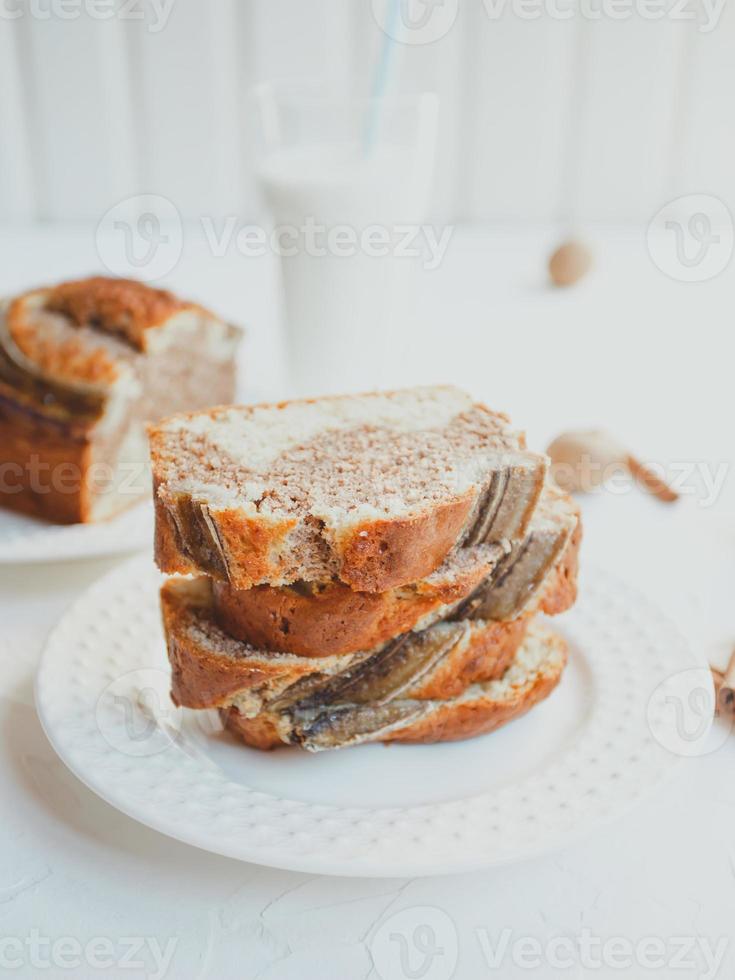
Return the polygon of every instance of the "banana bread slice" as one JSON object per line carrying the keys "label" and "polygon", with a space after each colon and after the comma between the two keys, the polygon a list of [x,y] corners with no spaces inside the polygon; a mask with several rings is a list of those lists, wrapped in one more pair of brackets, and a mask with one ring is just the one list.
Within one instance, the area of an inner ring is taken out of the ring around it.
{"label": "banana bread slice", "polygon": [[240,332],[201,307],[135,281],[96,277],[28,292],[0,305],[0,506],[62,524],[107,519],[151,492],[145,423],[181,411],[233,400],[235,384],[235,354]]}
{"label": "banana bread slice", "polygon": [[161,603],[168,654],[172,670],[172,698],[177,705],[192,708],[210,708],[235,704],[245,714],[253,716],[267,706],[269,710],[285,711],[308,703],[326,703],[327,699],[350,697],[361,702],[383,702],[403,694],[418,699],[450,696],[475,681],[499,676],[510,661],[525,632],[530,617],[522,617],[511,623],[488,623],[480,621],[439,622],[421,632],[403,634],[377,650],[318,658],[258,650],[229,636],[213,621],[210,582],[204,575],[193,579],[174,578],[167,581],[161,589]]}
{"label": "banana bread slice", "polygon": [[376,700],[391,699],[408,690],[412,698],[449,697],[475,680],[488,680],[504,667],[522,639],[529,622],[538,611],[557,615],[572,605],[576,596],[577,542],[571,540],[562,554],[558,557],[531,607],[510,621],[495,622],[473,617],[445,619],[421,630],[397,635],[381,646],[344,655],[300,656],[290,652],[270,652],[236,639],[224,631],[216,620],[211,581],[207,576],[168,579],[161,588],[161,605],[169,658],[172,669],[172,697],[176,704],[192,708],[208,708],[236,704],[244,714],[252,715],[277,702],[283,711],[308,698],[311,704],[348,696]]}
{"label": "banana bread slice", "polygon": [[234,637],[266,650],[288,650],[301,656],[321,657],[346,654],[374,648],[400,634],[425,627],[442,618],[460,602],[471,597],[511,549],[495,543],[458,549],[449,556],[437,570],[418,582],[377,593],[354,590],[336,578],[327,582],[301,582],[279,587],[263,585],[246,590],[236,590],[226,583],[213,579],[213,601],[214,617],[224,631]]}
{"label": "banana bread slice", "polygon": [[455,547],[521,539],[541,493],[547,464],[546,456],[526,452],[523,436],[511,428],[508,420],[452,387],[424,387],[393,392],[286,402],[281,404],[223,408],[171,418],[150,429],[156,511],[156,559],[163,572],[205,572],[237,588],[339,579],[357,591],[378,592],[420,580],[435,570]]}
{"label": "banana bread slice", "polygon": [[260,749],[271,749],[285,744],[298,745],[312,752],[345,747],[367,742],[387,742],[430,743],[460,740],[487,733],[524,714],[551,693],[560,680],[567,658],[566,644],[561,638],[536,624],[532,624],[510,663],[499,678],[471,684],[455,697],[423,700],[407,697],[380,703],[344,703],[322,706],[294,713],[264,711],[254,717],[248,717],[237,707],[219,709],[225,726],[251,746]]}
{"label": "banana bread slice", "polygon": [[[576,589],[576,563],[581,534],[579,511],[573,500],[550,484],[545,489],[524,539],[511,545],[483,545],[455,550],[435,572],[418,582],[377,593],[357,591],[337,580],[276,587],[264,585],[241,591],[222,581],[213,581],[215,619],[226,632],[257,647],[275,651],[287,649],[299,655],[320,657],[372,649],[405,632],[424,628],[445,617],[502,620],[511,620],[530,607],[545,589],[545,580],[563,552],[567,579],[572,590]],[[561,592],[553,591],[557,605],[565,602]],[[566,601],[572,604],[574,591]]]}

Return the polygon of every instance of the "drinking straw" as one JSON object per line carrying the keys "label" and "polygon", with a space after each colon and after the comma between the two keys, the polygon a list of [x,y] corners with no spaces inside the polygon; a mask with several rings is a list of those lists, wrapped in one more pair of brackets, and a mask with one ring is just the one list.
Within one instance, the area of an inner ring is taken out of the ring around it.
{"label": "drinking straw", "polygon": [[387,0],[387,18],[383,30],[384,36],[375,70],[367,121],[363,144],[364,154],[369,155],[373,151],[376,141],[383,105],[383,101],[394,61],[395,37],[397,30],[401,0]]}

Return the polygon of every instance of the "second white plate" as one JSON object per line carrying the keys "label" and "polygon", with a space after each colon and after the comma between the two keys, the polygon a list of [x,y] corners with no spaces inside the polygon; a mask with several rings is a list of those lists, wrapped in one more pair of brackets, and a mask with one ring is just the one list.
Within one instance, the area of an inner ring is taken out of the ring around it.
{"label": "second white plate", "polygon": [[557,691],[531,713],[495,733],[466,742],[429,746],[372,745],[311,755],[294,748],[259,754],[222,732],[215,713],[179,710],[168,699],[169,674],[157,603],[159,576],[146,559],[135,559],[99,582],[68,611],[49,639],[37,679],[37,706],[46,733],[62,759],[87,785],[117,808],[163,833],[217,853],[262,864],[317,873],[374,876],[425,875],[473,869],[515,860],[557,846],[622,812],[670,773],[688,746],[676,738],[680,719],[671,697],[687,700],[676,684],[682,677],[712,698],[709,676],[665,619],[641,597],[601,571],[583,575],[578,605],[558,625],[570,642],[570,664]]}
{"label": "second white plate", "polygon": [[146,502],[135,506],[109,521],[92,524],[55,525],[0,508],[0,564],[39,563],[87,558],[126,553],[151,547],[153,539],[153,506]]}

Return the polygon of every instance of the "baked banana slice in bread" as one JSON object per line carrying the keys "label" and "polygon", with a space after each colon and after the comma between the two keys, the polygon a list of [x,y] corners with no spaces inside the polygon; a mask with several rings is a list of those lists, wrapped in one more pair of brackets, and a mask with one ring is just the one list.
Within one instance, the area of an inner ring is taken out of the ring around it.
{"label": "baked banana slice in bread", "polygon": [[62,524],[106,519],[150,493],[150,473],[145,423],[182,410],[231,401],[235,390],[235,355],[240,332],[201,307],[135,281],[96,277],[29,292],[3,303],[0,309],[0,467],[3,473],[0,505]]}
{"label": "baked banana slice in bread", "polygon": [[472,682],[492,679],[507,667],[536,611],[557,614],[572,606],[576,595],[577,541],[571,540],[547,575],[533,608],[509,621],[495,622],[471,617],[442,620],[424,629],[396,636],[378,648],[342,655],[301,657],[292,653],[265,651],[231,637],[216,621],[211,582],[207,577],[169,579],[161,589],[161,604],[169,658],[172,669],[172,697],[176,704],[191,708],[207,708],[234,705],[245,715],[252,716],[264,709],[289,712],[296,707],[345,700],[377,703],[404,695],[417,699],[452,696]]}
{"label": "baked banana slice in bread", "polygon": [[576,560],[581,532],[578,509],[573,500],[551,485],[547,485],[525,537],[519,542],[456,549],[434,573],[418,582],[377,593],[354,591],[338,580],[277,587],[261,586],[239,591],[223,581],[213,581],[214,616],[228,634],[265,650],[286,650],[304,656],[323,656],[372,649],[405,632],[422,629],[445,617],[508,620],[528,609],[541,592],[544,581],[563,552],[571,583],[576,583]]}
{"label": "baked banana slice in bread", "polygon": [[420,700],[407,696],[381,703],[343,702],[317,706],[289,713],[265,711],[251,718],[235,707],[221,709],[220,714],[227,728],[256,749],[269,749],[285,744],[298,745],[312,752],[345,747],[367,742],[391,742],[428,743],[459,740],[485,734],[524,714],[551,693],[560,680],[567,658],[566,644],[561,638],[536,624],[531,624],[510,663],[499,678],[470,684],[455,697]]}
{"label": "baked banana slice in bread", "polygon": [[156,512],[156,559],[162,571],[172,573],[206,573],[237,589],[338,579],[359,592],[380,592],[420,580],[434,572],[454,548],[522,539],[544,485],[547,457],[526,451],[523,436],[511,428],[508,420],[452,387],[426,387],[383,393],[226,408],[171,418],[150,430]]}
{"label": "baked banana slice in bread", "polygon": [[507,666],[524,634],[530,617],[521,617],[512,623],[489,623],[481,621],[439,622],[421,632],[403,634],[378,649],[343,656],[307,657],[258,650],[225,634],[212,618],[210,582],[204,576],[192,579],[171,579],[162,587],[161,600],[169,660],[172,668],[172,698],[177,705],[196,709],[236,705],[243,713],[253,716],[265,707],[285,711],[306,701],[324,703],[330,698],[349,696],[357,700],[385,701],[404,693],[413,698],[443,697],[460,691],[473,681],[498,676]]}

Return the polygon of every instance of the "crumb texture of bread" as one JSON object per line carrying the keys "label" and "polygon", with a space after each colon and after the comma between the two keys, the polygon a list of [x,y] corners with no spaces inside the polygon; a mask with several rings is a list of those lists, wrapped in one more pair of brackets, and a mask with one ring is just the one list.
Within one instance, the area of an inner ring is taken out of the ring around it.
{"label": "crumb texture of bread", "polygon": [[547,457],[525,451],[523,436],[511,429],[506,417],[488,410],[457,389],[436,387],[255,406],[239,406],[174,417],[151,429],[151,452],[156,485],[156,510],[159,523],[157,560],[163,571],[189,573],[202,569],[241,590],[260,584],[280,585],[338,577],[355,590],[377,592],[419,580],[434,571],[456,545],[513,539],[524,532],[543,487]]}

